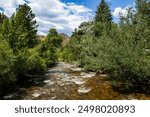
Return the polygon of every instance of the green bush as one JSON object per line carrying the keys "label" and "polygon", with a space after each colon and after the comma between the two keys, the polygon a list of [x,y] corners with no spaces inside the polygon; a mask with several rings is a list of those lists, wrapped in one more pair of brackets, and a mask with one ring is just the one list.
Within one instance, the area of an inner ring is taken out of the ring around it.
{"label": "green bush", "polygon": [[76,60],[76,58],[74,54],[70,49],[71,48],[66,47],[60,52],[60,56],[61,60],[66,61],[72,61]]}
{"label": "green bush", "polygon": [[57,59],[56,48],[55,49],[53,45],[48,45],[47,42],[43,41],[45,42],[42,42],[39,48],[40,56],[43,57],[41,58],[45,60],[47,66],[49,66],[57,61],[58,57]]}
{"label": "green bush", "polygon": [[39,52],[38,53],[37,48],[32,48],[34,49],[25,49],[24,51],[20,51],[17,57],[17,60],[15,64],[16,68],[15,66],[16,70],[17,78],[19,79],[24,77],[28,75],[32,75],[43,74],[46,69],[46,65],[44,59],[41,58]]}
{"label": "green bush", "polygon": [[[147,43],[144,43],[144,40],[148,40],[149,39],[145,37],[148,37],[148,34],[142,36],[144,37],[143,41],[140,36],[135,33],[134,32],[133,27],[124,27],[124,29],[120,29],[122,28],[115,25],[114,24],[113,29],[109,35],[108,36],[107,32],[103,32],[103,35],[99,37],[91,36],[91,34],[87,34],[81,38],[82,42],[81,41],[82,48],[80,62],[81,60],[81,65],[85,68],[89,70],[93,70],[97,71],[99,70],[103,70],[110,74],[110,78],[114,79],[112,80],[123,81],[124,83],[128,83],[133,86],[148,86],[150,83],[150,57],[149,59],[148,54],[146,51]],[[123,31],[126,30],[126,32]]]}
{"label": "green bush", "polygon": [[34,75],[35,74],[39,74],[39,75],[44,73],[46,69],[46,65],[44,59],[43,59],[38,55],[34,54],[36,55],[33,55],[29,56],[29,58],[27,60],[26,68],[27,74]]}
{"label": "green bush", "polygon": [[6,87],[10,84],[14,82],[16,79],[14,73],[14,69],[15,55],[14,57],[13,53],[8,44],[6,41],[0,39],[0,93],[4,88],[5,87]]}

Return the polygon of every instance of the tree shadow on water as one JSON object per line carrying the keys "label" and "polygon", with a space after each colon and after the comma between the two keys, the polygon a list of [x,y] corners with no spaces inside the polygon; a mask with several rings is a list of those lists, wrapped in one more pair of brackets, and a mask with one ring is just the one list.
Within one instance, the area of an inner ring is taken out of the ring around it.
{"label": "tree shadow on water", "polygon": [[136,99],[136,96],[138,96],[138,98],[137,99],[140,98],[138,99],[142,99],[142,97],[140,97],[137,95],[142,95],[146,98],[143,99],[147,98],[150,99],[150,87],[145,85],[143,87],[143,84],[131,85],[129,85],[125,83],[119,83],[121,84],[113,85],[112,86],[113,90],[117,92],[122,95],[134,95]]}
{"label": "tree shadow on water", "polygon": [[20,80],[19,80],[14,84],[9,85],[9,87],[5,87],[3,90],[3,92],[5,93],[1,94],[0,99],[3,100],[22,100],[23,98],[26,94],[26,90],[31,87],[42,87],[46,85],[46,83],[44,83],[44,79],[45,80],[48,78],[44,76],[27,76],[25,77]]}

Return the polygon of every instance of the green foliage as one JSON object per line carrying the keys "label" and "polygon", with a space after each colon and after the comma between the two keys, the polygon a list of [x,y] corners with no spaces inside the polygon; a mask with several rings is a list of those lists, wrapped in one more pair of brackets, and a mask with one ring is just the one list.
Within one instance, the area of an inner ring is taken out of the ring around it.
{"label": "green foliage", "polygon": [[27,67],[27,73],[31,75],[38,74],[39,74],[39,75],[44,73],[46,69],[46,65],[44,59],[41,58],[38,53],[34,53],[34,55],[32,51],[31,50],[31,54],[27,60],[26,69]]}
{"label": "green foliage", "polygon": [[76,57],[74,52],[73,51],[70,46],[70,43],[68,44],[61,50],[60,55],[61,60],[66,61],[73,61],[77,60],[77,57]]}
{"label": "green foliage", "polygon": [[37,74],[40,75],[44,73],[46,69],[46,65],[44,60],[40,57],[40,53],[36,50],[38,49],[36,48],[32,49],[25,49],[24,51],[20,51],[18,55],[17,56],[17,60],[15,64],[15,68],[17,77],[19,79],[24,77],[28,75],[33,75]]}
{"label": "green foliage", "polygon": [[8,40],[9,35],[8,37],[9,33],[9,19],[5,18],[4,20],[3,18],[3,23],[2,23],[0,31],[1,37],[2,38],[5,40]]}
{"label": "green foliage", "polygon": [[37,27],[39,25],[35,24],[37,23],[35,19],[35,16],[32,12],[31,7],[26,4],[22,5],[19,5],[19,8],[17,8],[15,19],[16,21],[16,32],[20,33],[18,34],[21,39],[21,37],[25,37],[25,39],[27,40],[26,44],[27,42],[27,47],[34,47],[36,43],[37,39],[36,41]]}
{"label": "green foliage", "polygon": [[31,8],[27,4],[21,5],[17,8],[16,13],[13,14],[9,20],[5,15],[0,13],[0,92],[7,86],[12,83],[16,80],[21,80],[29,76],[38,75],[42,75],[48,66],[54,63],[58,60],[59,54],[62,60],[71,61],[78,61],[85,69],[97,71],[101,70],[108,73],[113,80],[122,82],[129,85],[141,87],[149,87],[150,83],[150,8],[150,2],[147,0],[136,0],[136,10],[132,10],[134,9],[129,7],[127,17],[121,16],[119,25],[114,23],[113,24],[111,12],[109,6],[105,1],[106,0],[101,0],[100,4],[97,9],[95,19],[92,21],[82,23],[79,28],[75,30],[70,38],[69,42],[64,46],[62,45],[63,39],[62,35],[58,34],[57,29],[50,29],[49,33],[44,41],[37,41],[37,26],[35,16],[32,12]]}
{"label": "green foliage", "polygon": [[61,35],[59,35],[56,29],[50,29],[48,36],[47,34],[46,42],[48,45],[49,46],[55,46],[53,47],[57,48],[61,46],[63,40],[62,39]]}
{"label": "green foliage", "polygon": [[0,28],[2,24],[5,19],[8,19],[6,15],[3,14],[5,13],[0,13]]}
{"label": "green foliage", "polygon": [[95,24],[93,28],[94,35],[97,37],[99,37],[103,35],[103,33],[107,33],[109,35],[111,32],[111,27],[112,29],[111,25],[113,25],[107,22],[95,22]]}
{"label": "green foliage", "polygon": [[78,61],[76,60],[80,59],[81,55],[80,57],[80,53],[82,50],[81,51],[82,45],[81,43],[82,37],[83,36],[88,33],[90,33],[90,34],[94,32],[92,30],[93,26],[93,22],[83,22],[79,27],[77,30],[76,28],[72,35],[65,47],[63,47],[61,54],[61,58],[62,60],[71,61]]}
{"label": "green foliage", "polygon": [[22,5],[19,5],[19,6],[14,14],[8,19],[5,15],[0,13],[0,92],[4,88],[10,84],[15,81],[21,82],[26,80],[31,79],[36,76],[43,75],[48,66],[48,65],[52,64],[57,61],[58,57],[58,51],[61,46],[63,40],[61,35],[57,33],[57,29],[51,29],[45,41],[41,41],[37,40],[37,26],[35,18],[35,16],[32,12],[31,8],[26,4]]}
{"label": "green foliage", "polygon": [[[135,29],[131,29],[134,27],[124,27],[123,29],[119,27],[114,25],[113,29],[109,35],[106,33],[104,31],[102,36],[98,38],[89,34],[86,34],[86,35],[82,37],[82,43],[81,41],[82,46],[81,57],[80,62],[81,60],[81,65],[86,69],[93,70],[95,71],[102,70],[110,74],[110,76],[112,79],[130,83],[133,86],[148,86],[150,82],[150,60],[147,56],[146,47],[150,46],[144,41],[149,39],[149,35],[150,33],[145,34],[141,32],[143,38],[141,39],[142,38],[133,31],[137,31]],[[126,30],[126,32],[123,31]]]}
{"label": "green foliage", "polygon": [[97,9],[95,19],[96,22],[112,22],[112,18],[113,20],[112,16],[109,6],[105,1],[106,0],[101,0],[101,1]]}
{"label": "green foliage", "polygon": [[[148,1],[141,0],[142,4],[139,3],[136,12],[131,8],[128,9],[128,13],[127,17],[122,17],[119,25],[111,22],[112,19],[106,14],[111,13],[104,7],[108,7],[104,1],[102,0],[98,8],[94,23],[93,22],[91,27],[89,24],[90,32],[88,27],[82,28],[85,30],[81,30],[80,28],[73,33],[72,37],[66,47],[65,52],[69,55],[68,53],[71,52],[70,56],[71,55],[75,57],[85,69],[97,71],[101,70],[108,73],[113,80],[117,81],[121,81],[126,84],[130,85],[134,87],[138,87],[142,88],[145,87],[149,87],[150,81],[150,29],[149,7],[144,5],[150,5]],[[102,13],[103,9],[106,11]]]}
{"label": "green foliage", "polygon": [[57,51],[58,53],[58,48],[61,47],[62,41],[63,41],[62,36],[60,36],[56,30],[57,29],[50,29],[49,34],[48,34],[46,39],[41,44],[40,50],[41,56],[46,62],[47,66],[51,65],[52,64],[58,60]]}
{"label": "green foliage", "polygon": [[150,1],[148,0],[136,0],[136,7],[138,15],[139,14],[143,14],[141,15],[146,16],[150,18],[150,8],[149,10],[150,5]]}
{"label": "green foliage", "polygon": [[95,36],[98,37],[102,36],[104,34],[102,34],[104,31],[108,33],[106,34],[109,34],[109,32],[111,29],[111,24],[113,19],[112,16],[108,3],[105,2],[105,0],[101,0],[101,1],[97,9],[95,19],[93,30]]}
{"label": "green foliage", "polygon": [[7,40],[13,50],[15,54],[18,54],[18,50],[22,50],[26,48],[34,48],[38,41],[37,40],[36,33],[37,35],[37,25],[35,20],[35,16],[32,12],[31,8],[26,4],[22,5],[19,5],[19,8],[17,8],[16,13],[13,14],[10,19],[6,18],[5,19],[3,22],[1,30],[1,34],[3,39]]}
{"label": "green foliage", "polygon": [[3,40],[0,38],[0,91],[2,94],[2,90],[10,84],[14,82],[16,80],[15,78],[14,71],[13,73],[14,67],[15,57],[7,42]]}
{"label": "green foliage", "polygon": [[36,46],[38,41],[37,40],[36,36],[37,30],[37,25],[35,20],[35,16],[32,12],[31,8],[26,4],[22,5],[19,5],[19,6],[16,11],[17,12],[13,14],[10,19],[6,18],[3,18],[3,22],[1,26],[1,28],[0,35],[2,39],[7,41],[16,56],[15,67],[14,71],[16,76],[17,76],[17,79],[24,77],[29,74],[31,75],[36,74],[42,74],[46,68],[45,61],[40,57],[40,53],[38,51],[35,47]]}

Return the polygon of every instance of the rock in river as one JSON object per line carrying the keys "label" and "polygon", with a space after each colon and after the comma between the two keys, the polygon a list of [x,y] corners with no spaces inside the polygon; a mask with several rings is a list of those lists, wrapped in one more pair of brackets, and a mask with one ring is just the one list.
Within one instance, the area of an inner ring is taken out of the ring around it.
{"label": "rock in river", "polygon": [[36,93],[35,92],[32,96],[36,98],[40,96],[42,94]]}
{"label": "rock in river", "polygon": [[82,93],[85,94],[91,91],[91,88],[83,87],[79,87],[78,92],[78,93]]}

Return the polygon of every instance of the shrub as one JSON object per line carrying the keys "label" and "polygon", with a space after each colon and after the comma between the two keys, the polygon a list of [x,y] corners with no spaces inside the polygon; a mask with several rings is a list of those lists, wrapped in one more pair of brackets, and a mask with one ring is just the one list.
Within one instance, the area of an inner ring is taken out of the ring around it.
{"label": "shrub", "polygon": [[14,73],[14,68],[15,56],[14,56],[12,51],[9,46],[8,43],[0,39],[0,92],[2,92],[5,87],[6,87],[12,83],[16,80]]}
{"label": "shrub", "polygon": [[46,69],[46,65],[44,59],[43,59],[38,55],[34,54],[36,55],[33,55],[29,56],[29,58],[27,60],[26,68],[27,74],[34,75],[34,74],[38,74],[39,75],[44,73]]}
{"label": "shrub", "polygon": [[[141,86],[139,87],[149,86],[150,82],[150,57],[149,59],[148,54],[146,51],[146,47],[149,45],[145,45],[144,40],[140,40],[142,39],[136,35],[133,30],[132,27],[126,27],[124,30],[117,26],[113,26],[113,29],[109,35],[103,31],[103,35],[99,37],[92,36],[89,34],[87,34],[81,38],[82,42],[81,41],[82,48],[80,62],[81,60],[81,65],[85,68],[89,70],[95,70],[95,71],[99,70],[103,70],[110,74],[110,78],[113,80],[121,81],[130,85],[134,87]],[[146,40],[146,36],[143,35],[144,39]],[[123,31],[126,30],[126,32]],[[134,41],[137,40],[139,41]]]}
{"label": "shrub", "polygon": [[16,72],[17,76],[18,79],[22,78],[28,75],[34,75],[39,74],[37,75],[43,74],[46,69],[46,65],[44,59],[41,58],[38,51],[37,52],[37,48],[32,48],[34,49],[25,49],[24,51],[20,51],[17,57],[17,60],[15,64],[16,68]]}

